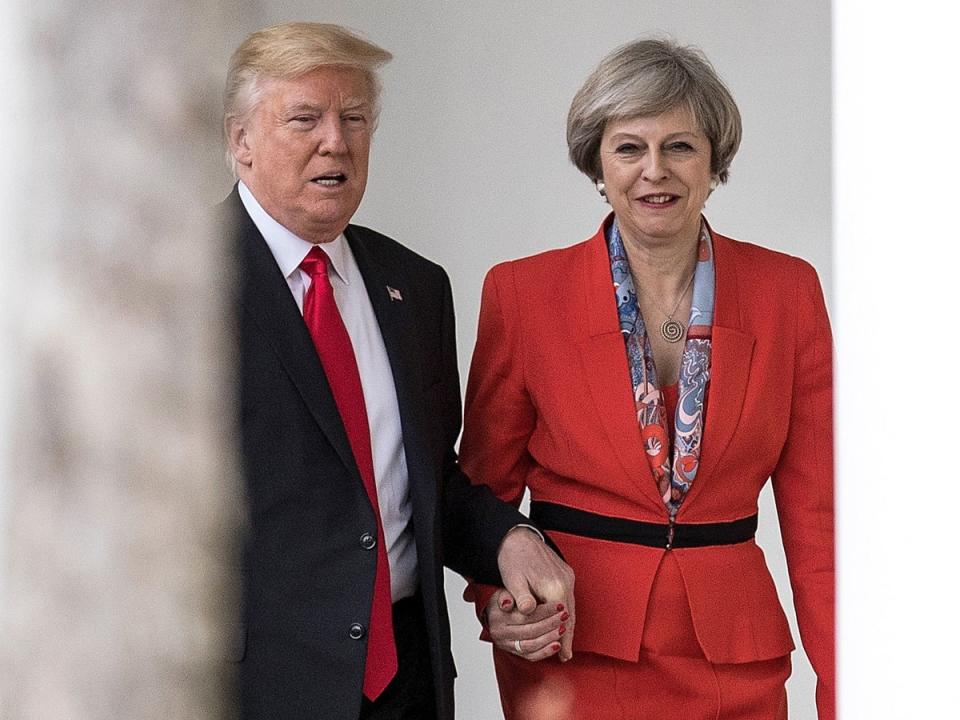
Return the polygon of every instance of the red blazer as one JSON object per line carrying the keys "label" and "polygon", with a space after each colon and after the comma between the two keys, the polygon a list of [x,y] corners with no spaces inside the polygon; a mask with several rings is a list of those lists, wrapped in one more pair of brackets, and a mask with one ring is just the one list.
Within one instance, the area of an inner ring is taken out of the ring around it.
{"label": "red blazer", "polygon": [[[603,227],[586,242],[493,267],[485,280],[477,340],[468,385],[460,463],[474,482],[488,484],[499,497],[518,504],[527,488],[533,499],[571,506],[600,514],[664,524],[667,516],[641,444],[623,339],[620,332]],[[717,523],[756,514],[758,495],[768,478],[772,478],[802,642],[818,676],[820,719],[833,718],[834,658],[834,588],[832,402],[832,340],[822,292],[814,269],[803,260],[714,234],[716,288],[710,383],[700,469],[677,517],[677,523]],[[682,572],[696,633],[706,658],[715,663],[740,663],[783,656],[795,647],[761,548],[752,541],[735,545],[672,550]],[[576,574],[576,649],[637,661],[650,592],[664,550],[550,532]],[[481,606],[489,596],[482,587],[473,590]]]}

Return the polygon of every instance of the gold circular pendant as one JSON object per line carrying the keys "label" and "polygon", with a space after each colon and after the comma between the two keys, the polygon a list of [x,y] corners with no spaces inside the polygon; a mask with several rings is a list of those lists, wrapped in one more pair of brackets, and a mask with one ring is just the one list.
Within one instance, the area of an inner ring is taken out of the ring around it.
{"label": "gold circular pendant", "polygon": [[663,322],[660,329],[661,334],[664,339],[669,342],[674,343],[678,342],[684,335],[685,329],[681,323],[675,320],[669,319]]}

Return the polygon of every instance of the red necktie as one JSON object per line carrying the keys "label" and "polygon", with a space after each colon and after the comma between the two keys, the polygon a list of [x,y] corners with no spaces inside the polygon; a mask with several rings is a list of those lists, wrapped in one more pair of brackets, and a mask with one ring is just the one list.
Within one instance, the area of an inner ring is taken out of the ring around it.
{"label": "red necktie", "polygon": [[397,672],[397,658],[393,629],[389,562],[379,508],[373,466],[369,426],[359,373],[353,347],[337,306],[327,272],[329,260],[321,248],[314,246],[299,266],[311,276],[311,284],[304,297],[303,315],[322,364],[347,434],[354,457],[377,520],[377,562],[373,600],[368,630],[368,643],[363,691],[367,698],[374,701],[382,692]]}

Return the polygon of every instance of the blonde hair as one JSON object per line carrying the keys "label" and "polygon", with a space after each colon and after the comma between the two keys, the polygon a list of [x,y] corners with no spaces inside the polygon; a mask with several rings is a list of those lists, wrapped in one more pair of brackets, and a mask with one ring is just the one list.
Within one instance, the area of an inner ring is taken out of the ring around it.
{"label": "blonde hair", "polygon": [[681,46],[671,40],[643,39],[621,46],[605,57],[584,83],[572,101],[567,120],[567,140],[570,159],[579,170],[595,181],[602,177],[599,150],[606,124],[612,120],[658,115],[678,107],[686,107],[712,145],[711,171],[722,183],[727,181],[729,168],[740,144],[742,129],[740,113],[731,94],[699,48]]}
{"label": "blonde hair", "polygon": [[[381,84],[376,71],[392,59],[391,53],[344,28],[333,24],[306,22],[290,22],[261,29],[247,37],[236,50],[230,59],[223,99],[223,122],[225,129],[232,120],[246,118],[261,100],[263,78],[291,79],[304,75],[319,67],[331,65],[352,67],[362,71],[370,88],[374,127],[379,116]],[[228,147],[227,160],[236,175],[236,163]]]}

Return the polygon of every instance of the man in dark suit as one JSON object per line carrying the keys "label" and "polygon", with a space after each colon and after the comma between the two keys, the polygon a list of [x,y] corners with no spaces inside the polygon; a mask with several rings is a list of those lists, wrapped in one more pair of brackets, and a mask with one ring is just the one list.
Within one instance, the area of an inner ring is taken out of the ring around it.
{"label": "man in dark suit", "polygon": [[239,673],[243,717],[324,720],[368,718],[453,718],[453,667],[443,585],[443,563],[477,581],[504,585],[519,609],[545,615],[543,639],[516,646],[519,654],[538,652],[541,644],[569,658],[571,632],[559,630],[561,610],[573,611],[572,573],[514,508],[495,499],[485,487],[472,486],[458,468],[453,447],[461,426],[451,290],[444,270],[383,235],[349,223],[365,190],[370,142],[377,121],[379,85],[374,70],[390,59],[389,53],[336,26],[294,22],[253,33],[231,59],[225,98],[225,130],[238,185],[223,205],[237,251],[242,455],[249,509],[249,528],[244,546],[244,627]]}

